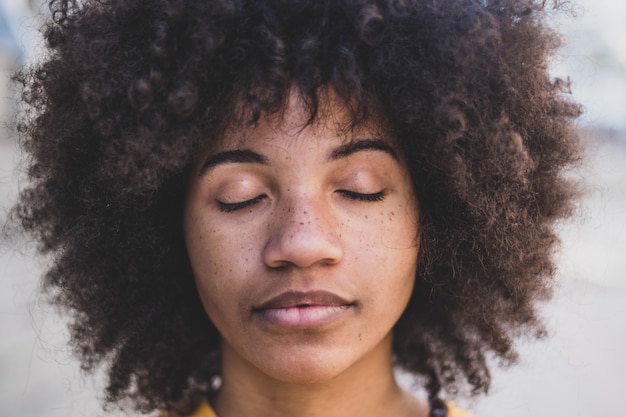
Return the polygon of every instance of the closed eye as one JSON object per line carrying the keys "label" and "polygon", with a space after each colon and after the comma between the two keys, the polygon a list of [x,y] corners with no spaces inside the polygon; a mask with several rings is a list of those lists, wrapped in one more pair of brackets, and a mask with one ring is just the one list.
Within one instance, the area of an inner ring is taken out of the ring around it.
{"label": "closed eye", "polygon": [[228,213],[243,209],[254,205],[258,203],[267,197],[267,195],[263,194],[248,200],[232,203],[221,202],[223,201],[218,201],[218,207],[220,211]]}
{"label": "closed eye", "polygon": [[346,190],[337,190],[336,192],[343,196],[353,200],[369,202],[375,202],[382,201],[385,197],[384,191],[373,193],[359,193],[354,191]]}

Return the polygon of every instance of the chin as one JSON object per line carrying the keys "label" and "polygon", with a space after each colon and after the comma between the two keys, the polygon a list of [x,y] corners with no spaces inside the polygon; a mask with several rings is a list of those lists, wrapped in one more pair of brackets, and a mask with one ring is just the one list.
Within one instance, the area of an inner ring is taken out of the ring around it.
{"label": "chin", "polygon": [[274,379],[282,382],[296,384],[315,384],[330,381],[342,375],[368,366],[370,355],[379,349],[360,349],[362,346],[352,344],[342,347],[336,346],[330,347],[317,344],[301,345],[284,346],[264,357],[257,357],[257,369]]}
{"label": "chin", "polygon": [[265,370],[267,375],[278,381],[291,384],[314,384],[323,383],[332,380],[342,374],[349,366],[342,366],[339,364],[332,364],[327,361],[323,364],[317,363],[311,363],[307,360],[302,360],[295,363],[291,361],[280,366]]}

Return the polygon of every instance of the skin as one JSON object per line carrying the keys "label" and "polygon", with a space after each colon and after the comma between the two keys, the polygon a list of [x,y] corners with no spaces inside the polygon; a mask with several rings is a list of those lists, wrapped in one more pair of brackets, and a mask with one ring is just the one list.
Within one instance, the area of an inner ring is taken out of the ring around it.
{"label": "skin", "polygon": [[418,207],[405,164],[397,155],[392,138],[374,124],[366,122],[346,133],[343,108],[330,96],[326,110],[316,122],[303,128],[307,115],[293,93],[283,113],[263,118],[256,127],[227,129],[223,139],[198,161],[192,173],[184,215],[185,238],[199,294],[206,311],[222,336],[222,385],[213,404],[220,417],[249,416],[410,416],[427,416],[427,405],[405,394],[395,382],[392,365],[392,329],[405,308],[413,288],[418,251]]}

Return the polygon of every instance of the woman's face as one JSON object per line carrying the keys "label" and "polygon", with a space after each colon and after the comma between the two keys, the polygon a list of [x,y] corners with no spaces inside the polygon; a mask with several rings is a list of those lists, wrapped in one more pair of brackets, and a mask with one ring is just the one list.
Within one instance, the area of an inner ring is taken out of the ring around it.
{"label": "woman's face", "polygon": [[221,334],[224,373],[233,366],[290,382],[311,382],[328,380],[351,368],[378,358],[391,361],[391,330],[405,308],[413,288],[418,250],[418,218],[416,201],[405,165],[396,152],[393,140],[373,124],[364,123],[348,133],[341,129],[344,116],[340,106],[332,102],[318,122],[303,128],[307,115],[293,95],[285,113],[279,116],[265,118],[254,128],[231,128],[217,145],[197,163],[191,179],[184,216],[185,239],[199,294],[208,315]]}

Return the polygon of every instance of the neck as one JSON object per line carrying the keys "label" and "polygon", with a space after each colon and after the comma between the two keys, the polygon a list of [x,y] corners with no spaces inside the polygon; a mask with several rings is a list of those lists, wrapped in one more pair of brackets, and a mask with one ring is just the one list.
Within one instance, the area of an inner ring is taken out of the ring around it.
{"label": "neck", "polygon": [[223,349],[223,383],[215,398],[214,405],[219,417],[342,417],[356,415],[363,417],[378,417],[388,415],[399,416],[428,416],[428,406],[409,396],[397,385],[393,372],[391,357],[391,338],[388,338],[366,356],[329,380],[310,382],[287,382],[273,378],[253,367],[227,347]]}

